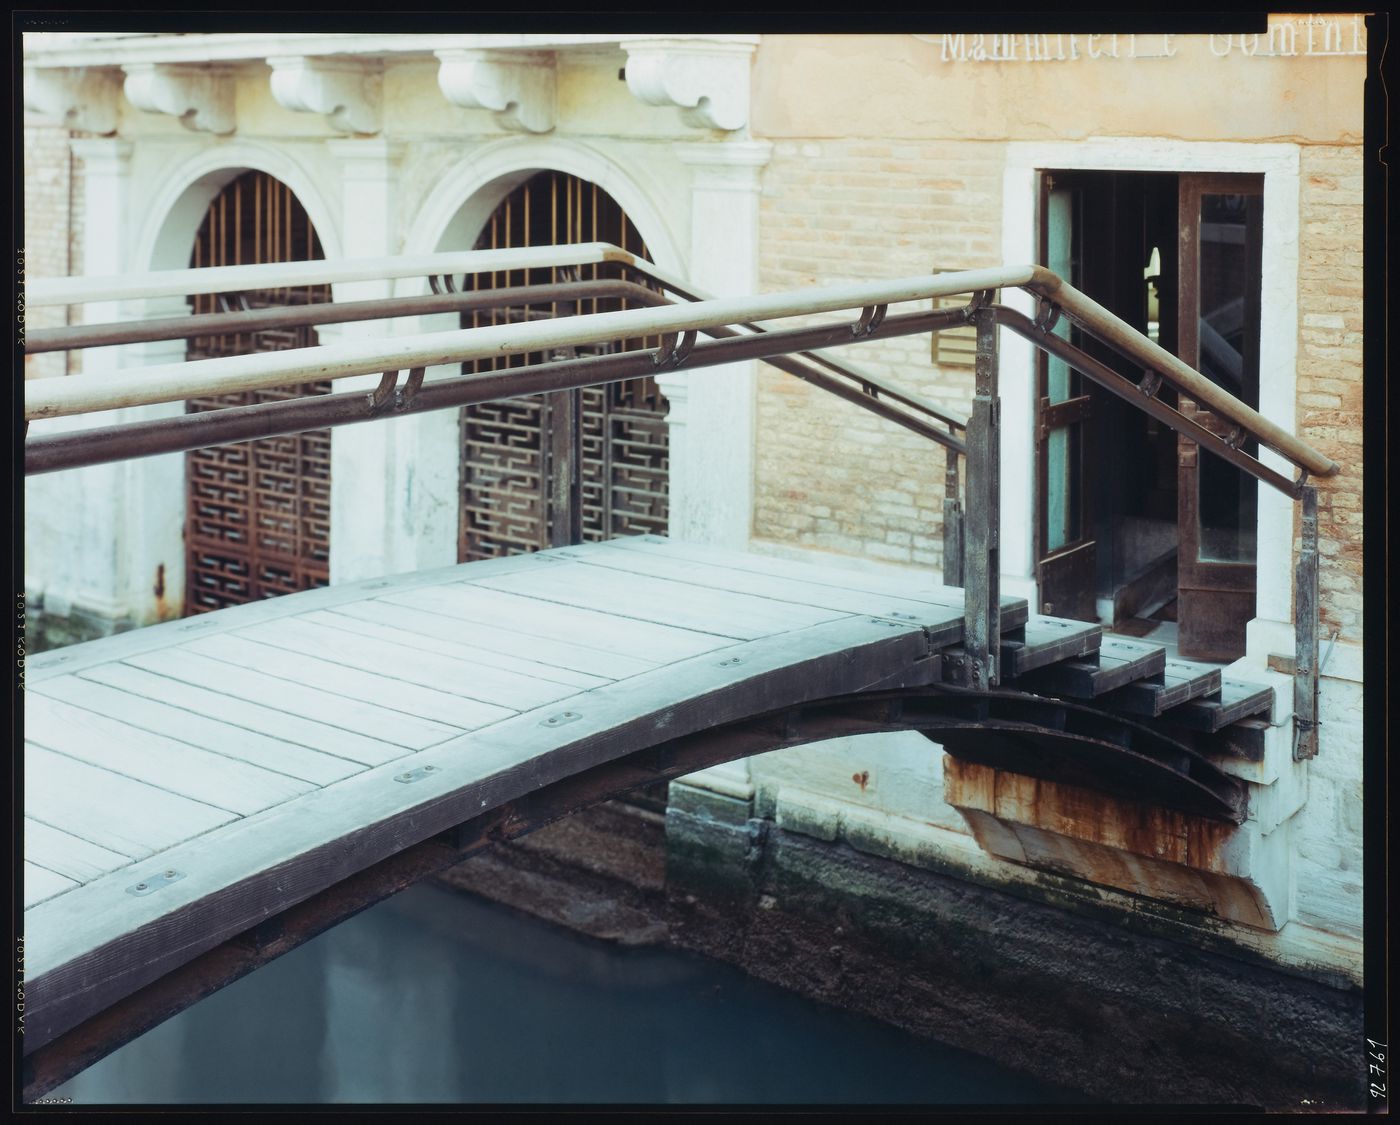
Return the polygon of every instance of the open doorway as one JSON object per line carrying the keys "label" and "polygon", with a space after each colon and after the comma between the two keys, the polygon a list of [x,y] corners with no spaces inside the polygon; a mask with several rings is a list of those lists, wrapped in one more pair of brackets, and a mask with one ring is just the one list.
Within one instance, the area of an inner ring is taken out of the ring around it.
{"label": "open doorway", "polygon": [[[1052,357],[1039,357],[1035,428],[1037,477],[1036,558],[1042,613],[1112,622],[1119,630],[1142,633],[1159,621],[1177,621],[1179,652],[1200,659],[1228,660],[1243,653],[1245,624],[1254,614],[1257,493],[1254,482]],[[1245,402],[1257,408],[1262,236],[1262,176],[1048,170],[1041,175],[1039,232],[1041,260],[1093,299]],[[1117,354],[1061,324],[1056,330],[1135,382],[1143,373]],[[1165,389],[1158,396],[1225,435],[1214,419]]]}

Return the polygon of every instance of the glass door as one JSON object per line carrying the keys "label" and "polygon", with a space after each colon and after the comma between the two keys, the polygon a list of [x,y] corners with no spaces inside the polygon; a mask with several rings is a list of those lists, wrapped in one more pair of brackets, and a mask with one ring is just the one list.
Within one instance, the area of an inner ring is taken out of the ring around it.
{"label": "glass door", "polygon": [[[1182,175],[1179,184],[1180,274],[1178,355],[1232,395],[1257,409],[1259,401],[1259,358],[1262,232],[1262,176]],[[1183,437],[1178,439],[1179,648],[1183,657],[1228,661],[1244,654],[1246,622],[1255,615],[1257,507],[1257,484],[1252,478]],[[1182,395],[1180,410],[1225,439],[1237,440],[1231,424]],[[1239,439],[1239,448],[1255,455],[1257,443]]]}
{"label": "glass door", "polygon": [[[1064,617],[1096,621],[1095,591],[1096,543],[1090,536],[1091,522],[1086,484],[1087,428],[1091,400],[1082,376],[1061,359],[1038,353],[1035,440],[1037,475],[1037,566],[1041,613]],[[1041,259],[1051,270],[1077,287],[1081,282],[1084,192],[1058,173],[1044,173],[1041,184]],[[1071,341],[1077,334],[1063,317],[1053,328],[1054,334]]]}

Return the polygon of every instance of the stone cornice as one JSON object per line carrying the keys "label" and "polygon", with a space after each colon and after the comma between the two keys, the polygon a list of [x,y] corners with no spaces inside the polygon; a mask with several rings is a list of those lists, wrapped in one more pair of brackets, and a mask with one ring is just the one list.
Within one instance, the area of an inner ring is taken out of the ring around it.
{"label": "stone cornice", "polygon": [[440,61],[438,84],[443,93],[453,104],[467,108],[484,108],[492,111],[498,124],[506,130],[516,132],[545,133],[554,129],[556,114],[556,58],[552,52],[473,49],[451,49],[434,52]]}
{"label": "stone cornice", "polygon": [[[342,56],[431,58],[435,51],[478,49],[527,51],[625,49],[631,43],[657,39],[646,35],[536,33],[532,34],[271,34],[239,32],[202,35],[179,35],[28,33],[24,36],[25,65],[46,67],[119,66],[141,63],[195,63],[255,61],[272,56]],[[671,36],[674,42],[700,42],[752,49],[759,41],[758,35]]]}
{"label": "stone cornice", "polygon": [[126,73],[124,87],[127,98],[138,108],[146,112],[175,116],[184,127],[193,131],[227,135],[235,130],[233,83],[227,68],[190,63],[170,64],[137,63],[123,67]]}
{"label": "stone cornice", "polygon": [[55,119],[66,128],[100,134],[114,133],[117,127],[117,100],[121,93],[122,73],[114,68],[27,68],[24,75],[24,104],[26,109]]}
{"label": "stone cornice", "polygon": [[278,103],[290,110],[324,115],[334,129],[347,134],[373,135],[382,129],[382,64],[375,60],[341,56],[319,57],[297,55],[268,57],[267,61],[272,70],[271,90]]}

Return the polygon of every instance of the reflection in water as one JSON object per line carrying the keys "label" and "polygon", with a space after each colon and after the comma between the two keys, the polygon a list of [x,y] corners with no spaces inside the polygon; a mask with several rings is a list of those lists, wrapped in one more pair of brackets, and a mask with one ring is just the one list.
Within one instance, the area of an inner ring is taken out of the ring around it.
{"label": "reflection in water", "polygon": [[419,885],[347,922],[198,1004],[98,1063],[52,1093],[75,1103],[805,1103],[1040,1103],[1084,1100],[1002,1071],[992,1063],[785,992],[716,962],[671,950],[624,948],[585,939],[489,903],[429,885]]}

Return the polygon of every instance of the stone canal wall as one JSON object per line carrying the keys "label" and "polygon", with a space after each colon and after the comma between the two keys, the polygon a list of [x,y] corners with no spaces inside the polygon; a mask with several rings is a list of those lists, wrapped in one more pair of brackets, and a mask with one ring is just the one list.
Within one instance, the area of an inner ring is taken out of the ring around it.
{"label": "stone canal wall", "polygon": [[666,816],[620,802],[600,805],[509,845],[499,845],[447,874],[446,882],[595,937],[631,943],[665,943],[736,964],[758,978],[998,1061],[1011,1070],[1082,1090],[1090,1099],[1119,1103],[1231,1104],[1299,1111],[1357,1108],[1365,1095],[1351,1048],[1361,1035],[1362,997],[1357,984],[1322,967],[1282,969],[1259,952],[1218,935],[1203,937],[1199,920],[1117,894],[1044,872],[1031,884],[948,862],[914,864],[875,854],[848,838],[818,839],[762,797],[746,801],[673,782]]}

